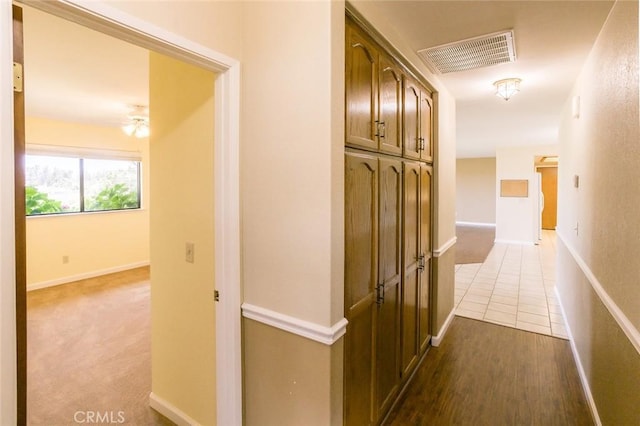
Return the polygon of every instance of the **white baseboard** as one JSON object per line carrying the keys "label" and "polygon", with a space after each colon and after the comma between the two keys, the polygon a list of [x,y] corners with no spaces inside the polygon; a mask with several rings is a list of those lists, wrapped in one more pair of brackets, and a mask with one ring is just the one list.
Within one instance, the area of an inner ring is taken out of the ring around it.
{"label": "white baseboard", "polygon": [[199,426],[200,424],[185,413],[170,403],[151,392],[149,398],[149,403],[150,407],[180,426]]}
{"label": "white baseboard", "polygon": [[597,426],[602,426],[602,423],[599,417],[598,411],[590,387],[585,371],[581,362],[575,342],[565,311],[562,300],[558,291],[557,286],[554,290],[555,294],[560,306],[561,312],[567,332],[574,360],[575,360],[577,368],[583,389],[594,420]]}
{"label": "white baseboard", "polygon": [[496,227],[496,223],[473,222],[460,221],[457,221],[455,225],[468,226],[485,227],[494,228]]}
{"label": "white baseboard", "polygon": [[455,306],[448,316],[445,322],[437,335],[432,337],[431,341],[431,345],[435,347],[439,346],[444,338],[447,331],[455,316]]}
{"label": "white baseboard", "polygon": [[143,261],[100,270],[64,277],[52,280],[45,281],[29,284],[27,286],[27,291],[35,290],[65,284],[76,281],[92,278],[103,275],[119,272],[149,265],[150,261]]}
{"label": "white baseboard", "polygon": [[529,241],[515,240],[509,240],[497,239],[493,242],[502,244],[521,245],[526,245],[531,246],[535,245],[534,242]]}

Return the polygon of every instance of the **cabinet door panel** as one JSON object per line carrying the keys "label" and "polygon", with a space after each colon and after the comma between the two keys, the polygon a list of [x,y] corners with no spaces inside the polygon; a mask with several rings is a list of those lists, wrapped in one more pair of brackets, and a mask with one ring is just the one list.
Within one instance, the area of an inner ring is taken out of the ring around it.
{"label": "cabinet door panel", "polygon": [[421,138],[423,138],[423,148],[420,152],[420,157],[422,160],[431,162],[433,158],[432,116],[433,118],[432,111],[433,111],[432,104],[432,100],[429,94],[424,91],[424,88],[421,93],[420,101],[420,128]]}
{"label": "cabinet door panel", "polygon": [[420,159],[420,147],[419,143],[420,133],[420,119],[419,115],[420,107],[420,90],[411,79],[405,78],[404,83],[403,110],[404,123],[403,148],[403,155],[408,158]]}
{"label": "cabinet door panel", "polygon": [[377,74],[378,63],[376,50],[366,37],[354,28],[347,27],[345,97],[346,95],[346,144],[372,149],[378,149],[377,132],[377,89],[378,85]]}
{"label": "cabinet door panel", "polygon": [[432,168],[429,166],[422,165],[420,169],[420,254],[423,263],[423,267],[420,272],[419,307],[419,339],[421,352],[426,350],[430,337],[430,286],[432,249],[431,240],[431,207],[432,185]]}
{"label": "cabinet door panel", "polygon": [[374,386],[373,368],[375,360],[375,325],[377,310],[375,302],[375,288],[377,281],[377,275],[378,175],[378,160],[374,157],[360,154],[348,153],[345,156],[345,316],[349,322],[345,339],[345,420],[346,425],[364,425],[373,422],[374,408],[373,404]]}
{"label": "cabinet door panel", "polygon": [[420,309],[419,334],[420,348],[421,352],[426,351],[431,335],[431,299],[431,259],[432,255],[431,242],[431,204],[433,173],[433,169],[429,166],[422,165],[420,168],[420,254],[424,266],[420,272],[420,280],[419,311]]}
{"label": "cabinet door panel", "polygon": [[371,349],[371,331],[373,327],[373,312],[369,309],[349,320],[347,338],[345,342],[345,355],[349,361],[345,367],[345,384],[344,395],[345,401],[344,424],[356,426],[372,424],[374,420],[372,403],[374,390],[371,378],[373,369],[374,355]]}
{"label": "cabinet door panel", "polygon": [[379,116],[380,126],[379,136],[380,142],[380,150],[387,153],[400,155],[402,152],[402,117],[401,113],[402,109],[402,75],[398,67],[388,58],[381,56],[380,59]]}
{"label": "cabinet door panel", "polygon": [[420,167],[418,163],[404,162],[403,215],[404,219],[403,230],[403,267],[402,306],[402,367],[403,377],[409,374],[417,361],[418,347],[418,321],[419,261],[419,237],[420,217],[419,213],[420,187]]}
{"label": "cabinet door panel", "polygon": [[401,296],[400,292],[401,272],[401,219],[402,197],[402,161],[396,160],[380,159],[379,186],[379,277],[378,281],[384,286],[382,303],[378,305],[378,327],[376,351],[377,399],[378,417],[383,416],[389,409],[399,389],[400,373],[399,357],[400,353],[400,312]]}

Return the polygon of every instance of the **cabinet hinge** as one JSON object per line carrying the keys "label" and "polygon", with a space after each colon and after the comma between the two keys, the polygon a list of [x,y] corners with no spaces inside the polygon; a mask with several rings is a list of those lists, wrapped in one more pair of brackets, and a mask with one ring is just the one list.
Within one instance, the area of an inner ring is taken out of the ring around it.
{"label": "cabinet hinge", "polygon": [[23,90],[23,65],[19,63],[13,62],[13,88],[15,92],[22,92]]}
{"label": "cabinet hinge", "polygon": [[217,302],[219,302],[220,298],[220,294],[218,290],[214,290],[214,300]]}

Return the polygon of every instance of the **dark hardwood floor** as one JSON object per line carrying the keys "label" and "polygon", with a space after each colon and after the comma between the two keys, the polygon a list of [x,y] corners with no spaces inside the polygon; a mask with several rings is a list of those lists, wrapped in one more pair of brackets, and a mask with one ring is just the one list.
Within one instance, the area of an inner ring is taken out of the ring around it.
{"label": "dark hardwood floor", "polygon": [[547,336],[460,317],[456,317],[440,347],[431,348],[406,394],[388,417],[386,425],[431,425],[435,426],[466,425],[593,425],[593,421],[588,407],[568,341]]}

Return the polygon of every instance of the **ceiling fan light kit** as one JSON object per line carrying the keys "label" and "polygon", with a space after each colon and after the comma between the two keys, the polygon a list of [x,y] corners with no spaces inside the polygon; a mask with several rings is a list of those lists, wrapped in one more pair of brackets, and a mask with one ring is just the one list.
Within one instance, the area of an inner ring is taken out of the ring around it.
{"label": "ceiling fan light kit", "polygon": [[129,122],[122,127],[123,131],[129,136],[134,136],[137,138],[143,138],[148,137],[150,133],[148,116],[145,113],[146,110],[144,106],[137,105],[133,107],[132,115],[129,115]]}

